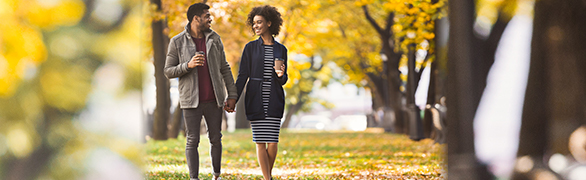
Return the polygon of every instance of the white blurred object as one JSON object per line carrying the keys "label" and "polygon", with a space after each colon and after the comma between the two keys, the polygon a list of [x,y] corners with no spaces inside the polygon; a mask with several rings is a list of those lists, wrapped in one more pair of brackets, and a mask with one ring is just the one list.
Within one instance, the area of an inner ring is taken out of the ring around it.
{"label": "white blurred object", "polygon": [[343,115],[336,117],[333,123],[337,125],[339,129],[346,130],[358,131],[362,131],[366,130],[367,126],[367,117],[364,115]]}
{"label": "white blurred object", "polygon": [[145,125],[143,119],[143,111],[141,101],[141,92],[136,90],[124,92],[124,82],[125,76],[123,67],[115,63],[106,63],[96,70],[93,81],[93,90],[89,95],[86,109],[82,111],[78,118],[83,128],[95,133],[103,133],[112,134],[118,137],[130,139],[134,141],[139,142],[143,139],[144,135]]}
{"label": "white blurred object", "polygon": [[578,166],[569,170],[569,172],[566,178],[566,179],[575,180],[586,180],[586,165],[580,165],[582,166]]}
{"label": "white blurred object", "polygon": [[550,168],[554,171],[554,172],[559,173],[565,168],[567,167],[568,163],[566,157],[558,153],[552,155],[548,163]]}
{"label": "white blurred object", "polygon": [[87,173],[84,179],[87,180],[135,180],[144,179],[142,170],[136,167],[132,162],[105,148],[94,150],[90,155],[87,160]]}
{"label": "white blurred object", "polygon": [[331,121],[328,117],[320,115],[305,115],[300,118],[299,122],[296,127],[296,128],[307,129],[311,129],[324,130],[329,129],[331,122]]}
{"label": "white blurred object", "polygon": [[531,40],[532,32],[532,18],[528,16],[519,15],[514,17],[509,23],[503,34],[498,46],[495,56],[495,61],[488,74],[487,84],[474,119],[475,143],[475,148],[478,159],[484,163],[488,164],[491,170],[497,177],[506,178],[511,175],[516,157],[516,152],[518,147],[523,103],[529,69]]}

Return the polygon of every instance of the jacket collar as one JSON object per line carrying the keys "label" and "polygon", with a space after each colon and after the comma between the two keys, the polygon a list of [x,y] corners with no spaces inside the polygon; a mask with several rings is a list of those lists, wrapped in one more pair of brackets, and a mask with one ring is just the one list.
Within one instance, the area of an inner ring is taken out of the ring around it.
{"label": "jacket collar", "polygon": [[[263,41],[262,37],[258,36],[260,37],[256,40],[261,44],[259,45],[263,45],[264,43],[264,39]],[[271,37],[273,41],[273,45],[279,44],[281,44],[277,42],[273,36],[271,36]]]}
{"label": "jacket collar", "polygon": [[[187,35],[188,39],[192,39],[192,37],[190,33],[191,29],[190,28],[190,23],[188,23],[184,28],[185,31]],[[205,32],[204,31],[204,36],[207,42],[207,40],[212,35],[217,33],[211,29],[209,30],[211,31]]]}

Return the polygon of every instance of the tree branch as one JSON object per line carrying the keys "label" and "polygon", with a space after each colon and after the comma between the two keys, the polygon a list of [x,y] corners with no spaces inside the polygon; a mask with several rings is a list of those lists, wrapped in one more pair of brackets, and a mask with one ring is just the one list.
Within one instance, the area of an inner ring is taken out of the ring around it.
{"label": "tree branch", "polygon": [[123,25],[123,24],[127,18],[126,17],[130,14],[131,8],[129,7],[123,7],[122,12],[122,14],[113,22],[109,24],[105,24],[97,22],[92,16],[93,11],[95,6],[96,6],[96,0],[87,0],[86,5],[86,7],[87,11],[85,11],[81,21],[79,22],[88,29],[94,32],[103,33],[109,32],[114,30],[118,28]]}
{"label": "tree branch", "polygon": [[417,72],[415,74],[415,78],[417,83],[415,85],[415,89],[417,89],[419,84],[419,82],[421,79],[422,74],[423,72],[427,67],[428,66],[424,66],[429,60],[430,54],[428,53],[425,58],[422,64],[422,65],[421,69]]}
{"label": "tree branch", "polygon": [[364,12],[365,16],[369,22],[381,36],[382,34],[383,36],[384,32],[382,28],[381,28],[371,16],[369,13],[368,9],[366,5],[363,5],[362,8]]}
{"label": "tree branch", "polygon": [[342,24],[338,23],[340,31],[341,31],[342,35],[342,37],[347,38],[347,36],[344,29],[341,25]]}
{"label": "tree branch", "polygon": [[394,14],[392,11],[387,18],[386,25],[384,30],[386,30],[384,31],[392,34],[391,28],[394,23]]}
{"label": "tree branch", "polygon": [[323,67],[323,59],[322,62],[320,62],[320,64],[319,68],[315,68],[318,66],[317,65],[315,62],[315,55],[312,55],[310,58],[310,68],[308,69],[312,69],[311,70],[316,72],[320,71]]}

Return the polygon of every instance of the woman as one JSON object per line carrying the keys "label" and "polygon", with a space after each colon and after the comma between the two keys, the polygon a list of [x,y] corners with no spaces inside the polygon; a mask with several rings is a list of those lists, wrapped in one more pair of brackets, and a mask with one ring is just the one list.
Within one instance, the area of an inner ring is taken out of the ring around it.
{"label": "woman", "polygon": [[[259,38],[246,44],[241,59],[239,73],[236,83],[238,96],[240,96],[248,80],[245,101],[245,107],[247,118],[251,124],[253,135],[253,140],[256,144],[258,162],[261,167],[263,175],[266,180],[272,179],[271,174],[277,153],[279,135],[281,120],[283,116],[285,101],[283,86],[288,80],[286,64],[287,64],[287,50],[285,46],[275,41],[273,36],[278,35],[283,21],[280,14],[275,7],[266,5],[253,8],[254,9],[248,14],[247,24],[250,25],[253,31]],[[275,59],[284,60],[283,64],[279,67],[274,67]]]}

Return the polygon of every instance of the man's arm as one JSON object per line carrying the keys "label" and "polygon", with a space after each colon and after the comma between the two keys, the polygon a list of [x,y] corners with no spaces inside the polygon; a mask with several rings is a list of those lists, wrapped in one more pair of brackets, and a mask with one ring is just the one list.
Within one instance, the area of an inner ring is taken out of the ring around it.
{"label": "man's arm", "polygon": [[221,38],[219,42],[220,44],[220,61],[221,63],[220,70],[222,74],[228,94],[228,96],[225,106],[226,104],[225,110],[229,112],[234,112],[236,100],[237,96],[238,98],[237,89],[234,83],[234,79],[232,73],[231,68],[225,57],[225,53],[222,41],[221,42]]}
{"label": "man's arm", "polygon": [[168,51],[165,62],[164,73],[167,78],[174,78],[182,76],[186,74],[191,70],[188,66],[189,62],[181,63],[180,63],[179,59],[178,48],[177,48],[174,40],[172,39],[169,44],[168,49]]}
{"label": "man's arm", "polygon": [[220,60],[221,64],[220,67],[220,71],[223,77],[228,94],[228,99],[236,99],[238,95],[237,94],[237,89],[234,83],[234,78],[232,74],[231,68],[228,62],[227,62],[222,42],[220,39]]}

